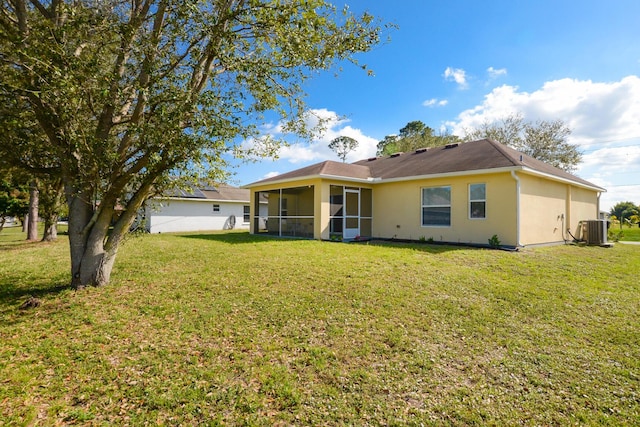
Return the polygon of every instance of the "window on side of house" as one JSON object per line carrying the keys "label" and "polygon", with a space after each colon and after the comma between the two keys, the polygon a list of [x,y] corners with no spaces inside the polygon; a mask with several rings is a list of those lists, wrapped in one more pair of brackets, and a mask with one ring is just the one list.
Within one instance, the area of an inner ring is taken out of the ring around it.
{"label": "window on side of house", "polygon": [[216,213],[220,213],[220,205],[218,204],[214,204],[213,207],[213,212]]}
{"label": "window on side of house", "polygon": [[479,184],[469,184],[469,219],[486,219],[486,184],[483,183]]}
{"label": "window on side of house", "polygon": [[243,222],[245,223],[249,223],[250,221],[250,206],[248,205],[244,205],[243,208]]}
{"label": "window on side of house", "polygon": [[439,187],[430,187],[422,189],[422,226],[450,227],[451,223],[451,186],[441,186]]}

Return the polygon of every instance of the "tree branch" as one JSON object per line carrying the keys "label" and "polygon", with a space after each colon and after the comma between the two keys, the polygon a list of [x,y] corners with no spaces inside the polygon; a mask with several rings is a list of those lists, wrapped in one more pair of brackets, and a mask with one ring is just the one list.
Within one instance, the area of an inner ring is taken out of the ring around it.
{"label": "tree branch", "polygon": [[[37,0],[29,0],[32,5],[45,17],[48,19],[52,19],[53,16],[50,10],[47,10],[42,3],[41,3]],[[52,2],[52,8],[53,6],[55,2]]]}
{"label": "tree branch", "polygon": [[[138,77],[138,82],[140,87],[133,112],[128,122],[138,124],[143,117],[143,113],[147,103],[147,99],[146,90],[148,89],[151,78],[149,71],[155,59],[155,51],[158,46],[168,4],[168,0],[162,0],[155,14],[151,36],[151,47],[143,59],[140,73]],[[117,151],[119,159],[124,160],[127,149],[132,138],[133,130],[129,129],[122,138]]]}
{"label": "tree branch", "polygon": [[[114,118],[121,80],[124,75],[126,70],[125,65],[129,57],[128,53],[131,49],[136,33],[141,27],[150,9],[151,4],[151,0],[144,2],[136,2],[129,21],[125,27],[125,32],[122,36],[118,54],[115,61],[112,74],[112,78],[109,89],[109,99],[106,100],[103,110],[98,120],[98,124],[96,128],[96,138],[99,140],[106,140],[114,124]],[[119,114],[124,115],[126,110],[121,109]]]}
{"label": "tree branch", "polygon": [[24,0],[8,0],[12,3],[15,12],[19,30],[20,34],[24,37],[28,34],[27,15],[27,9],[26,4]]}

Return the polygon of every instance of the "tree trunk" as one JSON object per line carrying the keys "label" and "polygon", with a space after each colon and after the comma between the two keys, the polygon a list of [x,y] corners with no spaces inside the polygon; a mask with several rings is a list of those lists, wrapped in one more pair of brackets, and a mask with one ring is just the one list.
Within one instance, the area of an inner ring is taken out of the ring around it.
{"label": "tree trunk", "polygon": [[93,195],[86,191],[78,190],[73,186],[65,185],[65,192],[69,209],[69,219],[68,226],[71,260],[72,287],[79,289],[89,286],[100,286],[108,284],[112,268],[115,261],[117,250],[117,245],[113,245],[108,251],[105,247],[109,231],[110,214],[114,207],[104,206],[100,207],[104,210],[102,214],[95,216],[95,209],[91,201]]}
{"label": "tree trunk", "polygon": [[102,286],[109,283],[111,273],[116,257],[116,252],[111,253],[106,251],[103,247],[102,240],[92,242],[87,246],[79,265],[78,275],[76,283],[74,283],[74,288],[83,288],[87,286]]}
{"label": "tree trunk", "polygon": [[102,286],[108,284],[119,246],[128,232],[139,210],[152,188],[153,180],[146,181],[128,202],[125,209],[118,218],[111,230],[110,226],[118,203],[118,196],[105,194],[101,201],[99,206],[93,204],[92,189],[80,189],[75,186],[72,180],[67,180],[64,186],[65,194],[69,210],[68,230],[71,256],[71,272],[72,276],[71,285],[77,289],[89,286]]}
{"label": "tree trunk", "polygon": [[53,241],[57,239],[57,221],[58,217],[57,216],[53,217],[47,217],[45,220],[44,234],[43,235],[42,241]]}
{"label": "tree trunk", "polygon": [[37,183],[34,179],[30,186],[30,190],[29,211],[28,215],[27,236],[27,240],[32,241],[38,240],[38,204],[39,192],[37,187]]}

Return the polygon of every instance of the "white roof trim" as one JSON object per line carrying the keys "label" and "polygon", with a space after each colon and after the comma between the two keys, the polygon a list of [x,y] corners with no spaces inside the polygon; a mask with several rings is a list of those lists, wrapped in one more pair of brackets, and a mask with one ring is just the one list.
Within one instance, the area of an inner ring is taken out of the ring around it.
{"label": "white roof trim", "polygon": [[324,174],[317,174],[271,181],[267,183],[256,185],[250,184],[241,188],[247,188],[269,186],[310,179],[332,179],[349,182],[373,184],[421,180],[474,175],[482,175],[520,171],[532,175],[543,177],[550,180],[566,183],[583,188],[606,193],[606,189],[593,185],[589,185],[569,179],[546,173],[540,172],[530,168],[521,166],[510,166],[508,167],[450,172],[433,174],[415,175],[403,177],[385,179],[379,178],[369,178],[365,179],[332,175]]}
{"label": "white roof trim", "polygon": [[[461,176],[493,174],[496,173],[509,172],[515,169],[512,167],[506,167],[504,168],[486,169],[463,171],[450,172],[434,174],[428,174],[394,178],[386,179],[382,179],[380,182],[384,183],[389,182],[393,182],[412,181],[424,179],[431,179],[453,177]],[[522,168],[514,168],[516,169],[520,169]]]}
{"label": "white roof trim", "polygon": [[571,184],[579,187],[602,192],[606,192],[606,189],[593,185],[589,185],[576,181],[554,175],[541,172],[527,167],[519,166],[512,166],[500,168],[486,169],[463,171],[451,172],[436,174],[431,174],[385,179],[380,182],[393,182],[410,181],[424,179],[430,179],[452,177],[474,175],[482,175],[507,172],[515,171],[516,172],[520,171],[527,174],[539,176],[551,180]]}
{"label": "white roof trim", "polygon": [[315,174],[313,175],[309,175],[292,178],[285,178],[283,179],[270,181],[266,183],[260,184],[253,183],[240,187],[243,188],[250,188],[268,186],[279,184],[304,180],[315,179],[331,179],[350,182],[363,183],[371,183],[380,182],[380,179],[376,178],[365,178],[367,179],[348,177],[336,175],[322,174]]}

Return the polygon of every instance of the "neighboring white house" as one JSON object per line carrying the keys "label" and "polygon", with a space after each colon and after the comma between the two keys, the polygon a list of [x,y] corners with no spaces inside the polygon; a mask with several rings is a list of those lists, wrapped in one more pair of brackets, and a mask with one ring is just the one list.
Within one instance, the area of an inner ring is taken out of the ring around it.
{"label": "neighboring white house", "polygon": [[[176,190],[169,195],[150,199],[145,203],[143,220],[147,231],[153,233],[223,230],[234,229],[249,229],[250,221],[250,191],[224,184],[220,184],[213,186],[204,186],[190,191]],[[259,208],[267,216],[267,207],[266,203]]]}

